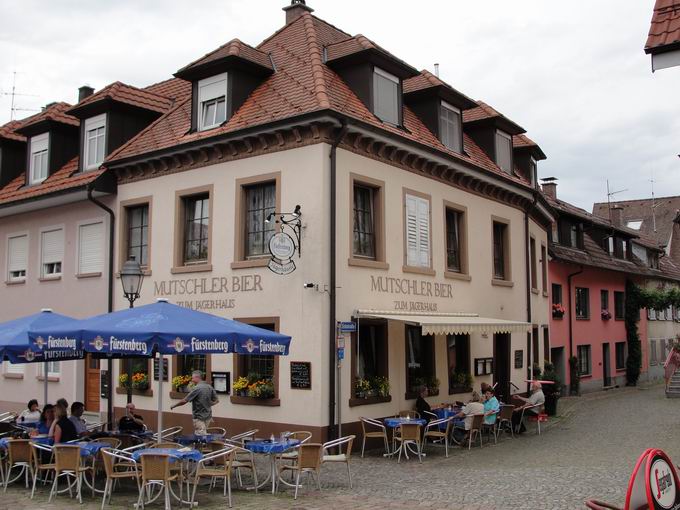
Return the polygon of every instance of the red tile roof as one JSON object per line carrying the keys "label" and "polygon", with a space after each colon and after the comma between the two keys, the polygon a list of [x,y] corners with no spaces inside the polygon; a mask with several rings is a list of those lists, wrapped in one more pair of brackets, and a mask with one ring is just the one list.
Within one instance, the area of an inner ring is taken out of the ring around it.
{"label": "red tile roof", "polygon": [[209,63],[228,57],[238,57],[254,63],[267,69],[274,70],[269,57],[266,53],[244,43],[238,39],[232,39],[232,40],[182,68],[177,73],[179,74],[202,66]]}
{"label": "red tile roof", "polygon": [[513,135],[513,147],[517,148],[526,147],[537,147],[538,145],[532,140],[522,133],[518,135]]}
{"label": "red tile roof", "polygon": [[77,127],[80,125],[80,120],[64,112],[70,109],[72,105],[65,102],[57,102],[48,106],[42,111],[22,121],[19,130],[38,123],[48,120]]}
{"label": "red tile roof", "polygon": [[191,82],[178,78],[170,78],[170,79],[159,82],[146,87],[143,89],[177,101],[185,99],[191,95]]}
{"label": "red tile roof", "polygon": [[21,121],[14,120],[0,126],[0,138],[20,142],[26,142],[26,137],[14,131],[22,125]]}
{"label": "red tile roof", "polygon": [[656,0],[648,37],[645,46],[645,53],[657,53],[666,50],[670,46],[676,46],[680,47],[680,0]]}
{"label": "red tile roof", "polygon": [[329,44],[326,48],[327,61],[330,62],[344,58],[350,55],[357,54],[366,51],[373,50],[382,54],[399,63],[413,72],[417,72],[411,66],[363,35],[358,33],[356,36],[347,38],[345,40]]}
{"label": "red tile roof", "polygon": [[75,107],[71,108],[68,112],[75,112],[85,106],[107,99],[121,103],[161,113],[165,112],[172,106],[173,100],[149,90],[141,89],[116,81],[97,92],[79,102]]}

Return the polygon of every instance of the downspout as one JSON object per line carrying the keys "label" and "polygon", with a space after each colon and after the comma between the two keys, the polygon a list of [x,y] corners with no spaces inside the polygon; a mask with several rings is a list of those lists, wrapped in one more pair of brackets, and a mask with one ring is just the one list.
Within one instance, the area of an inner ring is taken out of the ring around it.
{"label": "downspout", "polygon": [[[114,211],[93,196],[95,180],[87,186],[87,196],[88,200],[106,212],[109,216],[109,230],[108,277],[108,311],[110,314],[113,310],[114,253],[115,231],[115,215]],[[107,382],[109,394],[107,400],[107,426],[108,430],[113,430],[113,379],[112,370],[113,368],[112,361],[109,357],[107,361]]]}
{"label": "downspout", "polygon": [[[337,339],[336,297],[337,276],[336,271],[336,225],[337,191],[336,177],[337,173],[336,158],[337,148],[347,132],[348,127],[346,121],[342,120],[341,129],[331,144],[330,155],[330,267],[329,290],[329,439],[337,438],[335,408],[338,403],[336,397],[336,379],[339,374],[339,370],[336,366],[336,343]],[[338,422],[340,417],[340,408],[338,404]],[[334,374],[334,366],[336,371]]]}
{"label": "downspout", "polygon": [[527,321],[531,327],[531,331],[529,334],[529,351],[527,354],[527,359],[529,363],[530,379],[533,379],[533,365],[535,362],[532,357],[533,349],[533,329],[532,318],[531,295],[531,263],[530,244],[529,221],[529,216],[535,207],[537,200],[536,194],[534,192],[534,197],[530,207],[524,210],[525,257],[526,287],[525,291],[526,299],[526,311]]}

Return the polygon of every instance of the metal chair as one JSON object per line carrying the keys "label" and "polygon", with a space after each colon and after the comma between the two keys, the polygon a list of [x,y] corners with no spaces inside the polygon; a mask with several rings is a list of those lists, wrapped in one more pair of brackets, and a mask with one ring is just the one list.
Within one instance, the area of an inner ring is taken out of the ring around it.
{"label": "metal chair", "polygon": [[21,471],[13,481],[18,479],[23,473],[25,476],[25,487],[29,488],[29,476],[33,478],[31,441],[22,439],[13,439],[8,442],[7,451],[7,467],[5,472],[4,491],[6,491],[11,478],[11,471],[15,468],[21,468]]}
{"label": "metal chair", "polygon": [[421,414],[416,411],[412,410],[401,410],[403,411],[399,411],[398,416],[400,418],[414,418],[419,419]]}
{"label": "metal chair", "polygon": [[[300,441],[300,444],[304,444],[310,440],[312,436],[312,433],[308,431],[295,431],[289,433],[286,437],[287,439]],[[294,461],[297,457],[298,453],[296,448],[295,450],[277,455],[276,458],[277,461]]]}
{"label": "metal chair", "polygon": [[179,449],[184,447],[179,443],[173,442],[158,442],[156,443],[152,443],[147,446],[148,448],[155,449],[161,448],[164,449]]}
{"label": "metal chair", "polygon": [[483,445],[482,434],[482,427],[484,418],[484,414],[478,414],[473,416],[472,424],[468,433],[468,450],[470,450],[473,441],[475,437],[479,437],[479,441],[480,449]]}
{"label": "metal chair", "polygon": [[[298,446],[298,455],[293,465],[283,465],[279,467],[279,477],[282,471],[290,471],[295,474],[295,490],[294,499],[297,499],[298,491],[300,484],[300,477],[302,473],[306,473],[311,476],[316,478],[318,490],[321,490],[320,479],[320,469],[322,461],[322,457],[323,445],[318,443],[306,443]],[[278,483],[277,490],[280,485]]]}
{"label": "metal chair", "polygon": [[69,494],[72,498],[72,484],[69,483],[68,478],[75,478],[77,495],[79,503],[82,503],[82,489],[83,475],[91,470],[91,467],[86,467],[81,465],[80,445],[57,445],[53,447],[55,459],[55,476],[49,498],[48,502],[51,502],[54,495],[58,494],[58,482],[60,477],[66,477],[67,479]]}
{"label": "metal chair", "polygon": [[527,419],[533,414],[535,414],[537,419],[536,418],[537,428],[537,434],[541,436],[541,422],[539,418],[540,413],[541,413],[543,408],[543,404],[538,404],[522,408],[522,411],[517,431],[518,433],[526,415]]}
{"label": "metal chair", "polygon": [[103,510],[106,502],[110,503],[114,487],[118,480],[123,479],[135,479],[139,490],[140,483],[138,466],[136,462],[131,455],[124,451],[111,448],[102,448],[101,452],[106,480],[105,487],[103,493],[101,510]]}
{"label": "metal chair", "polygon": [[[33,462],[33,478],[32,489],[30,499],[33,499],[39,473],[44,471],[47,475],[55,470],[56,465],[52,460],[53,449],[49,446],[36,443],[31,443],[32,456]],[[44,462],[46,455],[50,459],[49,462]]]}
{"label": "metal chair", "polygon": [[184,428],[180,426],[174,426],[176,427],[171,427],[163,430],[154,434],[154,438],[157,440],[159,439],[159,435],[161,440],[172,439],[176,436],[181,434]]}
{"label": "metal chair", "polygon": [[[483,417],[485,418],[482,425],[482,432],[485,432],[490,435],[494,437],[494,444],[497,444],[497,433],[498,419],[499,411],[490,415]],[[491,416],[495,417],[493,423],[487,423],[485,420]]]}
{"label": "metal chair", "polygon": [[[427,439],[430,438],[436,441],[443,441],[445,446],[445,455],[448,459],[449,439],[451,437],[453,422],[453,417],[451,417],[430,421],[427,425],[423,437],[423,446],[427,446]],[[442,431],[442,426],[446,430]]]}
{"label": "metal chair", "polygon": [[253,479],[253,488],[257,494],[258,488],[258,483],[257,472],[255,466],[255,458],[253,452],[244,448],[238,441],[224,440],[224,442],[211,442],[210,444],[214,451],[218,451],[226,446],[230,447],[233,451],[233,458],[231,462],[232,469],[236,474],[239,487],[243,487],[241,472],[244,469],[250,471]]}
{"label": "metal chair", "polygon": [[144,510],[144,501],[145,489],[155,486],[159,487],[164,493],[165,505],[165,510],[171,510],[170,499],[170,483],[174,481],[178,482],[180,486],[180,499],[181,497],[181,473],[171,471],[171,464],[172,457],[167,454],[145,453],[140,456],[141,470],[141,482],[139,486],[139,495],[136,507]]}
{"label": "metal chair", "polygon": [[509,430],[513,439],[514,437],[514,432],[512,422],[512,418],[515,407],[514,405],[502,405],[498,417],[496,431],[496,438],[503,430],[507,431]]}
{"label": "metal chair", "polygon": [[[352,487],[352,479],[350,467],[350,460],[353,442],[356,436],[352,435],[327,442],[323,444],[322,461],[322,465],[328,463],[346,463],[350,490]],[[337,448],[338,452],[332,455],[328,450],[333,448]]]}
{"label": "metal chair", "polygon": [[206,430],[207,434],[219,436],[222,438],[226,437],[226,433],[227,433],[226,429],[221,427],[208,427]]}
{"label": "metal chair", "polygon": [[206,455],[197,464],[193,477],[193,491],[192,489],[190,508],[194,505],[197,487],[201,478],[210,478],[211,482],[210,489],[213,485],[217,478],[222,478],[224,482],[224,496],[228,496],[228,504],[230,508],[232,507],[231,488],[231,473],[235,447],[222,448]]}
{"label": "metal chair", "polygon": [[399,449],[398,464],[400,461],[403,452],[408,459],[408,452],[404,450],[411,444],[415,444],[419,462],[422,463],[422,452],[421,427],[419,424],[403,423],[397,427],[395,431],[394,441],[402,444]]}
{"label": "metal chair", "polygon": [[[386,427],[382,422],[371,418],[361,417],[360,419],[362,430],[362,447],[361,456],[363,459],[366,440],[368,438],[380,438],[384,440],[385,453],[389,453],[389,442]],[[367,428],[376,428],[379,430],[367,430]]]}
{"label": "metal chair", "polygon": [[227,439],[233,442],[238,442],[243,446],[244,441],[247,439],[254,439],[255,435],[259,432],[259,429],[254,429],[237,434]]}

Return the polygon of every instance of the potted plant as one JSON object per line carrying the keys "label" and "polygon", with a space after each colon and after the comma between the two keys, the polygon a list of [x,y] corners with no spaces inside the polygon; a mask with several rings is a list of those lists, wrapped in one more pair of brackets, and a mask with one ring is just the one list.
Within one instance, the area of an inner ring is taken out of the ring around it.
{"label": "potted plant", "polygon": [[561,396],[561,382],[553,364],[547,361],[545,364],[542,380],[547,381],[552,381],[554,384],[547,384],[543,385],[543,390],[545,397],[545,412],[550,416],[555,416],[557,413],[557,405],[558,401]]}
{"label": "potted plant", "polygon": [[612,317],[611,311],[604,309],[601,311],[601,316],[602,320],[607,321],[611,319]]}
{"label": "potted plant", "polygon": [[248,390],[248,379],[245,377],[240,377],[233,383],[233,389],[237,396],[247,396]]}
{"label": "potted plant", "polygon": [[191,381],[191,376],[187,375],[179,375],[172,378],[171,383],[174,391],[181,392],[187,392],[187,386]]}
{"label": "potted plant", "polygon": [[389,378],[382,376],[375,376],[372,381],[372,388],[379,397],[385,397],[389,396],[390,388]]}
{"label": "potted plant", "polygon": [[463,371],[456,371],[453,375],[452,380],[453,384],[451,389],[453,393],[465,393],[471,391],[472,387],[473,381],[472,375],[467,372]]}
{"label": "potted plant", "polygon": [[369,381],[363,378],[358,378],[355,383],[355,396],[358,398],[367,398],[369,393],[371,389],[371,385]]}
{"label": "potted plant", "polygon": [[129,382],[128,374],[127,373],[123,373],[119,375],[119,386],[122,388],[128,388]]}
{"label": "potted plant", "polygon": [[427,383],[428,393],[430,395],[439,395],[440,380],[433,376],[428,379]]}
{"label": "potted plant", "polygon": [[149,389],[149,383],[148,376],[146,373],[139,372],[132,374],[132,388],[142,391],[145,391]]}
{"label": "potted plant", "polygon": [[252,398],[263,399],[269,399],[274,397],[274,390],[273,383],[269,380],[262,379],[252,383],[248,385],[247,396]]}
{"label": "potted plant", "polygon": [[566,311],[565,307],[560,303],[554,303],[552,306],[552,314],[553,318],[559,319],[563,318],[564,315]]}

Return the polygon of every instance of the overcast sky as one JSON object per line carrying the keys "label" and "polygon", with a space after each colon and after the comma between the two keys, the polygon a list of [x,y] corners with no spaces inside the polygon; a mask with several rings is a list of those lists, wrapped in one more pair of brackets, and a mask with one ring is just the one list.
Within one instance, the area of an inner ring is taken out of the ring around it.
{"label": "overcast sky", "polygon": [[[625,189],[616,199],[649,197],[653,176],[657,195],[680,194],[680,67],[651,73],[650,59],[643,51],[654,0],[572,0],[565,2],[538,0],[428,0],[307,0],[317,16],[352,34],[362,33],[417,68],[433,69],[434,62],[440,63],[441,77],[472,98],[482,99],[521,125],[549,157],[538,165],[540,177],[559,177],[558,197],[590,210],[593,202],[606,200],[606,178],[614,191]],[[51,101],[76,102],[78,87],[86,83],[98,89],[117,79],[139,87],[168,78],[180,67],[235,37],[254,46],[283,25],[285,0],[211,0],[23,1],[0,0],[0,123],[9,120],[12,73],[17,70],[16,81],[16,107],[34,110]],[[17,111],[18,119],[31,111]]]}

